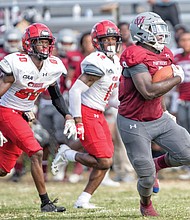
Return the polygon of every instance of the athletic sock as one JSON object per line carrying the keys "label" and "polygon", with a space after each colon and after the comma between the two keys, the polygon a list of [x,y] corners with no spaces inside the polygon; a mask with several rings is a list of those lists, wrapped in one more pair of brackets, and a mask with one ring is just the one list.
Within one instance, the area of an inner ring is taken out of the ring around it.
{"label": "athletic sock", "polygon": [[166,163],[165,159],[166,155],[165,154],[163,155],[159,156],[161,157],[155,158],[157,164],[156,169],[157,172],[162,169],[170,167],[172,167]]}
{"label": "athletic sock", "polygon": [[49,202],[50,200],[47,193],[46,194],[40,195],[39,196],[41,200],[42,206],[43,206]]}
{"label": "athletic sock", "polygon": [[81,201],[86,202],[88,203],[91,198],[92,195],[88,193],[83,191],[79,197],[78,197],[77,201]]}
{"label": "athletic sock", "polygon": [[72,162],[76,162],[75,157],[76,153],[79,153],[77,151],[70,149],[68,150],[67,150],[64,152],[67,159]]}

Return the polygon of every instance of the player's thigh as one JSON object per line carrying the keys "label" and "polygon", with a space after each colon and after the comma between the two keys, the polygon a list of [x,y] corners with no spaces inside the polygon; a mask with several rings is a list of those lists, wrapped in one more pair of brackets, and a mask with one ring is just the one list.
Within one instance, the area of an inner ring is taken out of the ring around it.
{"label": "player's thigh", "polygon": [[22,150],[15,145],[10,141],[9,141],[6,143],[1,147],[0,148],[0,168],[8,173],[11,171],[11,170],[15,165],[18,157],[22,154]]}
{"label": "player's thigh", "polygon": [[93,155],[98,158],[110,158],[113,156],[114,150],[114,146],[112,141],[112,137],[107,123],[105,119],[103,114],[97,120],[97,118],[90,120],[85,120],[84,125],[85,132],[85,136],[84,140],[81,140],[81,142],[87,152]]}
{"label": "player's thigh", "polygon": [[176,123],[172,120],[168,120],[167,124],[165,125],[164,132],[155,139],[155,142],[159,145],[165,150],[170,153],[171,156],[177,159],[178,158],[190,158],[190,135],[186,129]]}
{"label": "player's thigh", "polygon": [[118,115],[117,120],[118,128],[120,132],[121,137],[126,149],[127,153],[127,154],[132,165],[136,171],[138,175],[139,176],[148,175],[152,175],[154,172],[154,165],[152,157],[151,145],[151,141],[149,137],[141,123],[130,120]]}
{"label": "player's thigh", "polygon": [[[17,151],[17,148],[18,147],[19,148],[23,151],[27,153],[28,156],[30,156],[37,152],[37,151],[41,150],[41,147],[37,141],[34,136],[34,134],[29,125],[22,117],[20,114],[15,113],[8,109],[3,112],[3,116],[4,120],[1,120],[2,118],[0,117],[0,126],[3,133],[7,139],[10,146],[12,150],[10,151]],[[17,147],[13,147],[16,146],[18,146]]]}

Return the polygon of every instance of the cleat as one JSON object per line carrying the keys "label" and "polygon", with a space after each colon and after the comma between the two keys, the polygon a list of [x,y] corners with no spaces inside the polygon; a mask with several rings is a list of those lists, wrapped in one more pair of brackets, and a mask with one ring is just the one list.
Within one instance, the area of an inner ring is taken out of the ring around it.
{"label": "cleat", "polygon": [[97,206],[93,204],[88,202],[78,202],[78,201],[74,204],[74,208],[78,208],[89,209],[95,209],[100,207],[95,207]]}
{"label": "cleat", "polygon": [[152,202],[149,202],[151,203],[147,206],[144,206],[140,201],[140,211],[143,216],[159,216],[159,215],[155,210],[152,205]]}
{"label": "cleat", "polygon": [[158,173],[155,178],[155,181],[153,187],[153,191],[154,193],[158,193],[160,189],[159,186],[159,184]]}
{"label": "cleat", "polygon": [[59,165],[61,164],[66,166],[68,162],[68,161],[65,156],[65,151],[70,150],[70,149],[67,145],[63,144],[62,144],[58,150],[58,151],[52,163],[51,167],[51,171],[53,175],[56,175],[59,171]]}
{"label": "cleat", "polygon": [[157,160],[155,157],[154,162],[156,170],[156,174],[155,181],[153,187],[153,191],[154,193],[158,193],[160,189],[159,185],[158,172],[160,169],[160,168],[157,162]]}
{"label": "cleat", "polygon": [[47,204],[43,205],[41,205],[41,212],[62,212],[66,211],[66,208],[64,207],[59,207],[53,204],[56,203],[58,199],[55,199],[52,203],[50,200]]}
{"label": "cleat", "polygon": [[68,179],[70,183],[77,183],[82,180],[83,180],[83,176],[81,175],[76,174],[72,174],[68,177],[70,178]]}
{"label": "cleat", "polygon": [[190,172],[189,171],[185,174],[183,174],[179,175],[179,179],[182,180],[190,180]]}
{"label": "cleat", "polygon": [[101,183],[102,186],[118,187],[120,187],[120,183],[112,180],[110,177],[107,177],[103,179]]}

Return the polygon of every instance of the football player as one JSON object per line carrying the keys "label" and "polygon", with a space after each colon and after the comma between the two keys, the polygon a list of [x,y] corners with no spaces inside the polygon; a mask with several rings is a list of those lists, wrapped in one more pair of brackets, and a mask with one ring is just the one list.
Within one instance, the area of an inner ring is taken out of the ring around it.
{"label": "football player", "polygon": [[[123,68],[121,80],[119,87],[119,96],[120,104],[118,110],[118,116],[117,121],[119,130],[127,151],[129,159],[137,174],[138,178],[138,184],[137,188],[140,196],[140,211],[143,216],[159,216],[152,204],[151,197],[156,174],[159,170],[166,167],[179,166],[183,164],[190,164],[190,135],[186,130],[178,125],[166,111],[162,97],[175,86],[183,81],[185,75],[181,67],[173,65],[173,56],[170,50],[165,46],[168,42],[170,37],[167,24],[163,21],[159,15],[151,12],[145,12],[140,14],[131,22],[130,27],[131,35],[136,44],[129,47],[125,50],[121,56],[120,61]],[[172,65],[174,77],[161,82],[152,83],[152,77],[157,70],[168,65]],[[163,148],[167,153],[153,160],[151,150],[151,143],[154,142]]]}
{"label": "football player", "polygon": [[43,152],[41,147],[35,137],[29,125],[35,118],[33,112],[31,111],[38,96],[48,88],[53,104],[66,120],[64,132],[68,135],[69,138],[76,133],[75,123],[67,108],[58,88],[56,81],[60,76],[62,74],[66,74],[66,71],[65,67],[59,58],[51,55],[54,43],[54,38],[51,31],[46,25],[39,23],[34,23],[27,28],[22,38],[22,45],[24,51],[13,53],[4,57],[4,58],[0,63],[1,78],[0,79],[0,94],[1,98],[0,109],[0,126],[3,140],[1,142],[5,142],[1,148],[0,146],[0,176],[6,176],[14,166],[19,155],[24,151],[31,158],[31,173],[41,200],[41,212],[61,212],[65,211],[65,207],[58,207],[50,200],[46,191],[42,168],[42,158]]}
{"label": "football player", "polygon": [[20,47],[21,49],[22,34],[19,29],[14,27],[9,29],[4,33],[3,46],[4,47],[0,48],[0,59],[1,61],[4,57],[5,56],[11,53],[19,51]]}
{"label": "football player", "polygon": [[90,203],[90,199],[95,190],[96,190],[102,181],[108,169],[111,167],[114,148],[109,128],[103,113],[107,104],[117,108],[118,105],[117,86],[121,73],[121,68],[117,54],[119,51],[121,43],[121,36],[118,27],[112,22],[108,20],[104,20],[95,24],[91,32],[93,46],[97,50],[89,55],[82,61],[81,66],[82,73],[71,88],[69,92],[69,100],[70,110],[75,120],[78,137],[87,153],[80,153],[71,149],[65,145],[61,145],[59,151],[52,164],[52,171],[56,171],[57,165],[59,163],[59,159],[62,158],[66,161],[77,161],[86,166],[93,168],[89,178],[89,181],[84,190],[78,198],[74,205],[75,208],[97,208],[94,204]]}

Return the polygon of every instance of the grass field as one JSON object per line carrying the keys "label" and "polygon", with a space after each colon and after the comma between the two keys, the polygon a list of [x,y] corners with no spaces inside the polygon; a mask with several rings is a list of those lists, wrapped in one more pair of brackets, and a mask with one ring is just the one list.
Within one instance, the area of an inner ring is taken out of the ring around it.
{"label": "grass field", "polygon": [[[78,209],[73,209],[73,204],[78,196],[82,191],[87,180],[86,178],[82,182],[75,184],[51,181],[47,183],[47,187],[51,200],[57,197],[59,198],[58,205],[64,205],[67,209],[67,211],[63,213],[41,213],[39,208],[40,202],[35,188],[32,179],[28,173],[27,175],[23,177],[22,181],[17,184],[2,178],[0,180],[0,220],[15,219],[23,220],[24,219],[31,220],[29,219],[42,220],[67,219],[73,220],[75,219],[94,220],[109,219],[118,220],[123,219],[127,220],[133,219],[137,220],[144,219],[139,212],[139,197],[136,188],[136,182],[132,183],[122,183],[120,187],[116,188],[110,187],[100,186],[90,201],[103,208],[90,210]],[[159,213],[161,217],[151,218],[147,219],[172,220],[190,219],[190,186],[189,181],[181,181],[169,178],[160,181],[161,183],[161,191],[152,197],[153,202],[156,209]]]}

